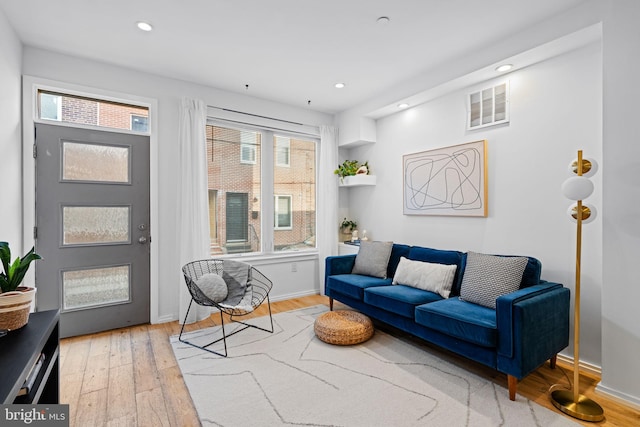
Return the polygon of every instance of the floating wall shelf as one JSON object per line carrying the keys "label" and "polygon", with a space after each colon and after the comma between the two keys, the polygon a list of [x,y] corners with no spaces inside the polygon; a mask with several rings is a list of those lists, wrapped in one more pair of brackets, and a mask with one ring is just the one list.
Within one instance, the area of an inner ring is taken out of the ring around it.
{"label": "floating wall shelf", "polygon": [[339,177],[339,186],[342,187],[369,186],[373,186],[376,185],[376,175],[366,175],[362,174],[360,175],[348,176],[341,179]]}

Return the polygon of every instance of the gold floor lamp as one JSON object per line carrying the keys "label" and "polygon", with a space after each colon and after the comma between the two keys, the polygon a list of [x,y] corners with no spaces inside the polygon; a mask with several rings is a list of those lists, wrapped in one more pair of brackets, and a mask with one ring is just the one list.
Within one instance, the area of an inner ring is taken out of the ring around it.
{"label": "gold floor lamp", "polygon": [[574,369],[573,390],[556,389],[551,392],[551,400],[554,406],[566,414],[584,421],[597,422],[604,419],[604,412],[601,406],[591,399],[579,393],[579,348],[580,326],[580,280],[582,224],[593,220],[595,216],[595,211],[581,202],[591,195],[594,188],[593,183],[584,175],[594,175],[596,168],[595,162],[583,158],[582,150],[578,150],[578,159],[571,164],[571,170],[578,175],[566,180],[562,185],[563,192],[567,198],[577,201],[577,205],[570,207],[570,215],[576,220],[577,226],[575,284],[574,319]]}

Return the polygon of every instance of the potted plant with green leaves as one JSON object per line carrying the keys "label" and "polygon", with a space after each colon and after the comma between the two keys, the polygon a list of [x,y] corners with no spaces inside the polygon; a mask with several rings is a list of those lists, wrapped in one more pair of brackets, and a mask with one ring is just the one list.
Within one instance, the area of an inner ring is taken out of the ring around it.
{"label": "potted plant with green leaves", "polygon": [[358,160],[345,160],[342,164],[338,165],[338,166],[334,173],[340,177],[342,183],[346,177],[360,175],[368,175],[370,172],[369,166],[367,161],[361,164]]}
{"label": "potted plant with green leaves", "polygon": [[11,258],[11,251],[8,242],[0,242],[0,260],[4,269],[0,274],[0,329],[13,330],[18,329],[27,324],[32,302],[36,290],[32,287],[20,286],[29,268],[31,262],[42,258],[32,249],[23,257],[17,257],[12,263]]}
{"label": "potted plant with green leaves", "polygon": [[354,220],[349,220],[345,217],[340,224],[339,228],[341,233],[345,236],[346,240],[350,240],[352,231],[356,229],[357,229],[357,222]]}

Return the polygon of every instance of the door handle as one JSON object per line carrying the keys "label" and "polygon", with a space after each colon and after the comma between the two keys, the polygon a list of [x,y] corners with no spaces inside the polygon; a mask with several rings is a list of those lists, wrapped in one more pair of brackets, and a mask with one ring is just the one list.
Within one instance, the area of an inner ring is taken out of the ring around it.
{"label": "door handle", "polygon": [[147,243],[148,240],[145,236],[141,236],[140,238],[139,236],[138,243],[143,244]]}

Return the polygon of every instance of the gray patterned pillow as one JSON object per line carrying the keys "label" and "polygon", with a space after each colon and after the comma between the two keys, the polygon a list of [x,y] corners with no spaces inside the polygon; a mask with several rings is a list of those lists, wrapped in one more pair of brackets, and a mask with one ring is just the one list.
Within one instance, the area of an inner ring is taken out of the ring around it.
{"label": "gray patterned pillow", "polygon": [[392,249],[393,242],[369,241],[361,241],[359,250],[356,257],[354,266],[352,270],[352,274],[359,274],[382,278],[387,278],[387,269]]}
{"label": "gray patterned pillow", "polygon": [[496,305],[496,299],[500,296],[518,290],[528,261],[527,257],[507,257],[468,252],[467,259],[461,286],[460,299],[490,308],[495,309]]}

